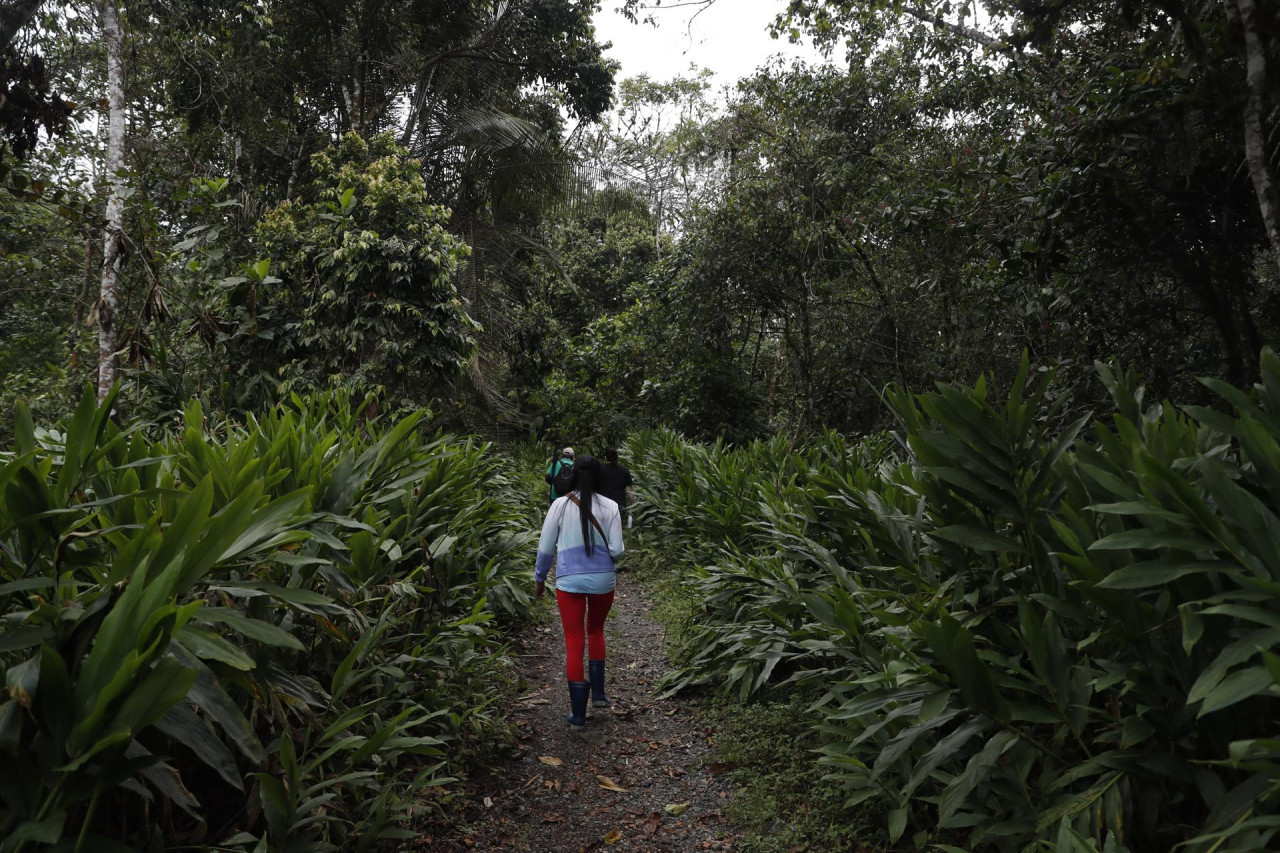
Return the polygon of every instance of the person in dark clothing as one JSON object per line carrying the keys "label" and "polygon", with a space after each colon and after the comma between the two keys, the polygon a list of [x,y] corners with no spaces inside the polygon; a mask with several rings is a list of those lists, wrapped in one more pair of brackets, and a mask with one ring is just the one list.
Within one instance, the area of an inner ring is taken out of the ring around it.
{"label": "person in dark clothing", "polygon": [[618,505],[620,512],[625,513],[626,508],[634,496],[632,475],[628,468],[619,464],[617,449],[612,447],[605,450],[604,455],[606,462],[601,468],[599,478],[598,493],[614,501]]}

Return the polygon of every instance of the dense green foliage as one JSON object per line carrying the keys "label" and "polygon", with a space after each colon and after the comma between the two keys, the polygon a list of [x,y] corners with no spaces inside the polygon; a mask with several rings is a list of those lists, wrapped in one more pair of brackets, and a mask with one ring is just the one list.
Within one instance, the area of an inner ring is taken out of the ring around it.
{"label": "dense green foliage", "polygon": [[[704,73],[619,83],[591,25],[595,4],[562,0],[300,3],[295,0],[195,3],[131,3],[126,252],[120,289],[118,356],[132,372],[120,404],[141,415],[175,413],[195,393],[219,410],[251,411],[305,385],[379,386],[450,416],[461,431],[548,432],[566,441],[616,440],[633,428],[672,427],[691,437],[744,441],[773,431],[876,430],[890,421],[879,391],[890,382],[920,391],[936,378],[990,371],[1008,381],[1024,349],[1090,400],[1099,398],[1087,365],[1116,357],[1139,372],[1156,394],[1204,403],[1199,374],[1245,384],[1258,378],[1257,352],[1280,333],[1280,273],[1257,182],[1275,171],[1275,79],[1280,43],[1234,2],[1149,4],[995,3],[979,24],[968,8],[929,3],[778,2],[778,35],[812,39],[832,55],[828,66],[768,64],[717,100]],[[45,412],[68,412],[88,350],[102,224],[82,214],[102,201],[101,136],[77,121],[52,144],[35,147],[9,182],[13,264],[0,265],[0,301],[21,323],[0,346],[0,369]],[[50,3],[28,27],[20,51],[43,55],[55,90],[80,105],[97,104],[104,76],[94,9]],[[1245,156],[1251,115],[1258,116],[1267,150]],[[1245,3],[1259,21],[1274,18],[1274,0]],[[1258,62],[1244,62],[1248,34],[1258,35]]]}
{"label": "dense green foliage", "polygon": [[[566,119],[595,120],[609,107],[613,71],[593,33],[590,6],[568,0],[504,3],[280,2],[189,2],[133,3],[125,10],[127,108],[125,253],[119,288],[117,360],[131,373],[119,405],[144,415],[172,412],[198,392],[219,410],[245,410],[286,397],[296,382],[384,387],[416,404],[469,398],[472,374],[482,388],[507,308],[504,265],[531,244],[529,236],[564,193],[569,159],[561,147]],[[0,184],[18,200],[5,203],[10,222],[0,249],[22,262],[0,267],[0,306],[6,307],[0,353],[8,401],[18,386],[47,413],[69,414],[79,383],[64,378],[98,357],[91,340],[101,266],[104,121],[94,128],[104,86],[100,4],[44,3],[23,33],[21,50],[41,53],[56,91],[77,105],[74,120],[56,140],[0,165]]]}
{"label": "dense green foliage", "polygon": [[[827,67],[774,64],[741,81],[724,106],[707,106],[693,80],[632,81],[620,90],[624,102],[599,135],[580,145],[586,163],[648,202],[654,230],[677,238],[626,286],[627,304],[605,308],[605,334],[583,336],[565,357],[573,369],[546,373],[545,387],[591,412],[581,419],[548,405],[541,412],[567,434],[664,424],[699,438],[745,440],[774,430],[879,429],[890,421],[879,391],[889,382],[924,389],[937,377],[991,371],[1009,381],[1023,350],[1052,365],[1080,399],[1100,398],[1087,365],[1116,357],[1135,368],[1155,393],[1201,403],[1208,398],[1194,377],[1219,374],[1240,385],[1258,378],[1257,352],[1280,332],[1277,269],[1248,170],[1242,166],[1246,96],[1233,4],[1163,5],[998,4],[980,32],[965,9],[933,4],[789,3],[783,30],[824,43],[840,60]],[[1274,38],[1268,60],[1280,66]]]}
{"label": "dense green foliage", "polygon": [[[84,238],[75,226],[49,210],[32,209],[30,203],[7,196],[0,199],[0,378],[0,408],[10,414],[17,399],[23,399],[39,414],[55,418],[67,410],[71,389],[88,378],[93,361],[74,354],[87,347],[83,320],[87,310],[87,284],[83,268]],[[0,435],[11,435],[10,416],[0,419]]]}
{"label": "dense green foliage", "polygon": [[[528,613],[523,569],[536,519],[519,498],[543,494],[541,441],[589,447],[629,440],[647,502],[637,514],[698,567],[681,596],[680,669],[666,686],[719,685],[730,702],[764,697],[760,738],[802,703],[827,778],[814,787],[825,821],[840,790],[850,821],[821,837],[834,846],[875,820],[890,845],[958,849],[1223,853],[1276,846],[1280,410],[1280,246],[1277,0],[989,0],[982,8],[932,1],[777,0],[776,35],[811,39],[833,59],[825,65],[771,62],[717,99],[706,75],[620,81],[593,28],[594,0],[138,0],[123,7],[124,171],[107,165],[105,5],[0,3],[0,664],[7,691],[0,709],[0,849],[363,850],[389,845],[494,730],[504,625]],[[123,212],[119,285],[101,300],[106,197],[118,183]],[[425,434],[428,420],[462,434],[529,438],[502,467],[478,440]],[[744,749],[743,760],[795,779],[795,750]],[[120,386],[79,394],[99,361],[120,363]],[[661,3],[625,0],[619,10],[635,20]]]}
{"label": "dense green foliage", "polygon": [[20,408],[15,451],[0,462],[0,588],[5,616],[0,629],[0,659],[8,694],[0,710],[0,743],[7,769],[0,781],[0,829],[5,849],[137,849],[151,843],[218,843],[224,850],[372,850],[381,839],[402,838],[418,791],[446,783],[469,747],[495,724],[489,712],[504,661],[497,623],[526,614],[528,526],[514,492],[483,445],[424,433],[422,413],[384,424],[344,396],[297,399],[237,426],[190,404],[180,428],[155,440],[109,421],[110,398],[98,407],[87,392],[73,418],[58,430],[38,429]]}
{"label": "dense green foliage", "polygon": [[463,309],[452,278],[468,249],[445,231],[448,213],[429,199],[418,165],[386,135],[368,143],[350,133],[340,145],[314,156],[312,182],[298,196],[265,213],[256,231],[261,249],[278,264],[278,279],[261,290],[242,295],[261,323],[269,317],[276,334],[255,333],[265,357],[281,363],[273,372],[307,388],[335,381],[362,389],[380,382],[399,398],[428,400],[442,379],[452,379],[471,355],[473,322]]}
{"label": "dense green foliage", "polygon": [[[822,719],[819,711],[811,707],[822,692],[812,688],[757,694],[750,703],[740,703],[734,694],[708,694],[699,705],[700,726],[711,736],[715,757],[709,769],[733,785],[725,815],[740,832],[734,843],[744,853],[785,853],[807,849],[853,850],[879,835],[885,811],[868,804],[855,813],[844,807],[846,795],[840,782],[814,772],[813,751],[823,743],[816,724]],[[660,530],[640,527],[628,532],[627,573],[648,592],[653,616],[663,625],[668,654],[678,666],[698,651],[692,640],[702,629],[703,603],[695,586],[685,583],[687,566]]]}
{"label": "dense green foliage", "polygon": [[1208,383],[1233,412],[1147,403],[1135,377],[1097,368],[1113,402],[1106,416],[1068,421],[1052,379],[1021,367],[1008,394],[998,396],[986,378],[969,388],[944,384],[927,394],[892,393],[901,445],[886,437],[850,442],[833,434],[799,447],[782,438],[738,448],[690,445],[671,433],[638,433],[629,443],[649,509],[646,520],[697,563],[687,582],[702,605],[698,630],[689,635],[685,666],[668,681],[671,689],[707,683],[745,699],[779,684],[820,690],[821,765],[847,788],[849,806],[871,801],[886,807],[889,839],[941,850],[1034,850],[1036,839],[1062,846],[1073,832],[1101,849],[1246,851],[1271,847],[1280,786],[1274,728],[1280,681],[1275,665],[1280,479],[1280,358],[1266,350],[1263,382],[1249,395],[1217,380]]}

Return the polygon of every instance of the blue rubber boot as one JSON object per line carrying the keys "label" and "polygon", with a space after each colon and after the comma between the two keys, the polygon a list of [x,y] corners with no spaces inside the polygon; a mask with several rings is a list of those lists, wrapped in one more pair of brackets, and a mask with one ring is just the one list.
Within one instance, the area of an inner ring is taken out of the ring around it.
{"label": "blue rubber boot", "polygon": [[589,660],[589,675],[591,691],[591,703],[594,708],[607,708],[612,705],[605,694],[604,686],[605,678],[605,659]]}
{"label": "blue rubber boot", "polygon": [[568,685],[570,697],[571,712],[566,719],[571,730],[580,731],[586,726],[586,710],[590,689],[589,682],[579,682],[569,681]]}

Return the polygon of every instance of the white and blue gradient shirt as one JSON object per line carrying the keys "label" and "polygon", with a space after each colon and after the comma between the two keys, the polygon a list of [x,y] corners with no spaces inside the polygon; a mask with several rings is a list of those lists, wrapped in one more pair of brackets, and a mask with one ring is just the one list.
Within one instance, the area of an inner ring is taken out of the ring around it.
{"label": "white and blue gradient shirt", "polygon": [[540,582],[544,582],[555,558],[557,569],[556,588],[567,592],[596,594],[610,592],[615,588],[614,558],[624,553],[620,510],[614,501],[597,494],[593,498],[592,515],[607,535],[608,542],[603,541],[595,525],[587,525],[593,548],[591,555],[587,554],[581,528],[579,508],[568,496],[558,498],[550,507],[543,525],[538,550],[535,577]]}

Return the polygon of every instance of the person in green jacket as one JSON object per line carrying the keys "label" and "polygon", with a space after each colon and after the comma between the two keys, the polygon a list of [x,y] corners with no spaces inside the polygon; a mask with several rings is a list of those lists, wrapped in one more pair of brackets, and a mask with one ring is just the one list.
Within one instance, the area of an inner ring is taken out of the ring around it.
{"label": "person in green jacket", "polygon": [[545,474],[545,479],[549,486],[549,500],[552,502],[572,490],[572,478],[575,452],[572,447],[564,447],[552,460]]}

